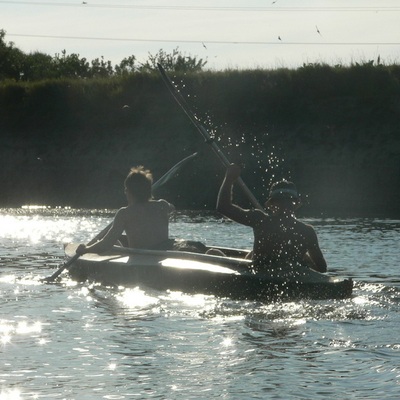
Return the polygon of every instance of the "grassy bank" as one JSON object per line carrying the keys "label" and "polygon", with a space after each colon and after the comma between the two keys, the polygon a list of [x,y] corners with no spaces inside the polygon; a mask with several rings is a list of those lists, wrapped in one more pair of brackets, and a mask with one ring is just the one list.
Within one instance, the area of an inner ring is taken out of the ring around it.
{"label": "grassy bank", "polygon": [[[304,213],[334,215],[346,213],[353,215],[379,214],[400,215],[400,207],[397,200],[400,192],[400,67],[365,64],[350,67],[311,65],[295,70],[206,72],[175,76],[175,80],[194,109],[231,160],[244,165],[243,178],[261,202],[266,195],[271,182],[283,178],[294,180],[305,199]],[[118,207],[124,204],[122,181],[130,166],[141,164],[153,169],[155,180],[181,159],[195,151],[200,151],[198,158],[186,166],[179,175],[162,188],[157,195],[167,198],[181,208],[213,208],[223,171],[219,162],[172,99],[158,75],[136,73],[125,77],[93,80],[57,80],[22,84],[0,82],[0,129],[2,140],[0,182],[2,186],[0,206],[16,206],[29,203],[83,207]],[[237,192],[238,200],[245,206],[247,202]]]}

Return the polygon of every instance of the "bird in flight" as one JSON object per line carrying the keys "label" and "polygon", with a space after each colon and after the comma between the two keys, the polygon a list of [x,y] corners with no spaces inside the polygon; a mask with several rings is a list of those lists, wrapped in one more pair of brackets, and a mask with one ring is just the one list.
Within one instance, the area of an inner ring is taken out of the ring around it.
{"label": "bird in flight", "polygon": [[316,24],[316,29],[318,34],[322,36],[322,35],[319,30],[317,25]]}

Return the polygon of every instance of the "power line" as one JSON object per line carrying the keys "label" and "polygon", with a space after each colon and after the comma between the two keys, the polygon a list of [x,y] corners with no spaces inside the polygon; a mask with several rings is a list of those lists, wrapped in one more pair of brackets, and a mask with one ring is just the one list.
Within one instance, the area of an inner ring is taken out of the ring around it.
{"label": "power line", "polygon": [[181,11],[212,11],[261,12],[259,11],[268,12],[396,12],[400,11],[400,6],[379,6],[373,7],[369,6],[327,7],[282,7],[278,6],[272,7],[233,7],[205,6],[185,6],[135,5],[101,4],[90,3],[90,1],[86,1],[70,3],[31,2],[25,1],[4,1],[0,0],[0,3],[4,4],[21,5],[42,6],[65,7],[105,8],[124,9],[162,10]]}
{"label": "power line", "polygon": [[121,38],[99,37],[68,36],[54,35],[21,34],[16,33],[7,33],[7,36],[22,37],[44,38],[53,39],[83,40],[100,41],[143,42],[177,43],[220,44],[243,45],[303,45],[301,46],[310,45],[337,46],[393,46],[400,45],[400,42],[306,42],[264,41],[236,41],[198,40],[176,39],[154,39],[132,38]]}

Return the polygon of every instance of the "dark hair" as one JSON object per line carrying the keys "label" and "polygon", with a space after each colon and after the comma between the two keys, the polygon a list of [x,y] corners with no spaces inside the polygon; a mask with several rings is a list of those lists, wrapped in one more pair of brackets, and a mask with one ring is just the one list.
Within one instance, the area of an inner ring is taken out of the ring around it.
{"label": "dark hair", "polygon": [[152,196],[152,192],[151,194],[153,179],[150,170],[146,169],[142,166],[138,166],[136,167],[132,167],[124,183],[125,185],[125,189],[139,202],[144,202],[148,201]]}
{"label": "dark hair", "polygon": [[296,187],[293,182],[287,181],[288,180],[283,180],[278,182],[277,182],[272,185],[271,186],[269,194],[269,199],[284,199],[282,198],[291,199],[298,199],[299,195]]}
{"label": "dark hair", "polygon": [[293,211],[301,205],[300,197],[297,190],[296,186],[290,181],[283,180],[273,184],[270,189],[269,196],[267,203],[272,206],[278,206],[285,209]]}

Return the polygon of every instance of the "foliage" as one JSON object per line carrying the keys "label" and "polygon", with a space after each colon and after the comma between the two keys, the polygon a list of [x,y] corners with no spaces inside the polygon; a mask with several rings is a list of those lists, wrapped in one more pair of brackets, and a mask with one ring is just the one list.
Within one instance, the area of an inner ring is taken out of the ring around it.
{"label": "foliage", "polygon": [[119,65],[115,66],[115,71],[117,75],[128,75],[136,71],[137,70],[136,61],[136,56],[132,55],[128,57],[123,59]]}
{"label": "foliage", "polygon": [[[142,65],[133,55],[124,59],[112,73],[110,64],[101,57],[91,62],[75,54],[60,53],[53,57],[41,53],[23,54],[10,43],[4,43],[4,31],[0,36],[0,131],[3,141],[0,151],[0,180],[3,190],[0,196],[0,205],[26,203],[30,198],[20,193],[41,196],[45,201],[53,196],[54,204],[96,207],[120,206],[124,199],[119,187],[120,179],[132,165],[144,165],[152,169],[156,178],[186,155],[199,151],[198,159],[165,187],[164,196],[181,208],[213,207],[223,173],[223,168],[171,97],[158,74],[152,73],[159,62],[176,76],[175,82],[183,82],[181,92],[230,160],[244,164],[243,177],[258,199],[263,200],[272,179],[292,179],[320,210],[336,209],[361,211],[362,207],[384,212],[390,207],[400,215],[400,206],[396,200],[400,194],[400,65],[365,62],[349,66],[318,64],[307,64],[298,69],[203,71],[197,70],[205,63],[192,57],[181,59],[177,49],[171,55],[161,50]],[[186,73],[185,61],[197,73]]]}
{"label": "foliage", "polygon": [[114,67],[110,61],[105,60],[103,56],[90,61],[78,54],[67,54],[65,49],[53,56],[53,57],[44,53],[36,52],[26,54],[14,46],[13,42],[5,42],[5,36],[6,34],[4,30],[0,30],[0,82],[9,79],[16,81],[34,81],[48,79],[75,78],[73,79],[107,78],[115,76],[124,76],[135,73],[150,72],[157,70],[157,63],[160,63],[167,71],[182,72],[186,72],[190,71],[195,72],[201,71],[207,62],[192,56],[182,55],[176,47],[170,55],[163,50],[159,50],[155,55],[149,54],[149,59],[142,63],[137,63],[136,57],[133,55],[123,59],[119,64]]}
{"label": "foliage", "polygon": [[15,48],[13,42],[6,43],[4,40],[5,36],[5,31],[0,29],[0,80],[8,79],[12,79],[19,80],[21,72],[21,66],[24,54],[19,49]]}
{"label": "foliage", "polygon": [[140,66],[138,70],[144,72],[158,71],[157,64],[161,64],[166,71],[177,72],[197,72],[201,71],[207,62],[202,59],[197,60],[197,58],[195,57],[183,55],[180,53],[178,48],[175,48],[171,54],[166,53],[165,51],[161,49],[154,55],[149,53],[149,57],[147,61]]}
{"label": "foliage", "polygon": [[51,56],[38,52],[34,52],[24,56],[21,65],[21,69],[20,76],[21,80],[26,81],[33,81],[42,80],[54,77],[54,76],[51,72],[54,67],[53,60]]}

